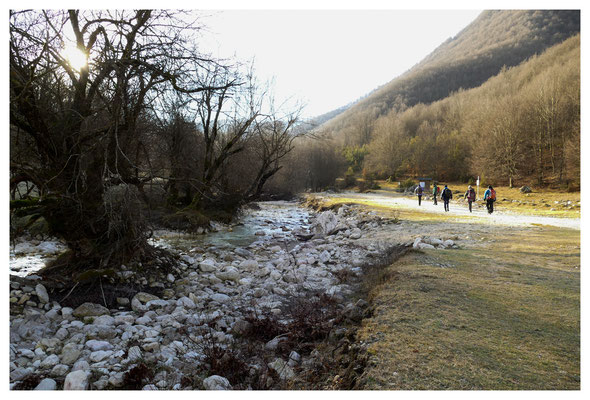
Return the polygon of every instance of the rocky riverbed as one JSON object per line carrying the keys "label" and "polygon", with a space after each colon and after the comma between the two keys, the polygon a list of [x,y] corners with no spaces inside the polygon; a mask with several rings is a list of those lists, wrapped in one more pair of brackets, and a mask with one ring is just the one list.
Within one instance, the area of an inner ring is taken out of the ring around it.
{"label": "rocky riverbed", "polygon": [[[132,270],[123,266],[117,273],[120,278],[147,289],[117,298],[116,306],[106,307],[98,302],[64,307],[35,273],[24,276],[10,275],[10,389],[133,389],[156,390],[233,389],[266,389],[306,387],[305,381],[326,366],[319,344],[332,340],[339,353],[348,357],[347,368],[356,370],[351,333],[368,311],[368,305],[359,293],[367,266],[375,265],[389,249],[424,246],[451,247],[456,245],[446,238],[416,240],[415,234],[384,235],[404,231],[396,219],[383,217],[355,206],[343,206],[336,210],[316,213],[295,203],[263,203],[246,213],[237,225],[216,227],[216,232],[198,236],[166,231],[156,232],[152,243],[173,253],[178,261],[163,281],[136,277]],[[27,253],[12,251],[10,260],[15,272],[31,271],[22,259]],[[50,250],[60,249],[55,243]],[[40,247],[33,243],[31,249]]]}

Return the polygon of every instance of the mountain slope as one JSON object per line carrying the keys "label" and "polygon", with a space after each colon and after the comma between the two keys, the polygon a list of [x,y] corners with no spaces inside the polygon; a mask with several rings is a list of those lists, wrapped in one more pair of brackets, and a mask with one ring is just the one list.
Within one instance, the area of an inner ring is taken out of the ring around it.
{"label": "mountain slope", "polygon": [[[423,60],[407,72],[376,90],[371,94],[324,124],[321,129],[330,132],[337,132],[343,130],[358,130],[359,120],[363,125],[395,108],[400,109],[420,103],[429,103],[446,97],[456,90],[476,87],[501,71],[503,66],[514,66],[575,34],[580,31],[580,12],[576,10],[547,10],[541,11],[529,10],[503,11],[484,11],[468,26],[455,37],[447,40]],[[361,138],[346,141],[361,144],[365,141]]]}

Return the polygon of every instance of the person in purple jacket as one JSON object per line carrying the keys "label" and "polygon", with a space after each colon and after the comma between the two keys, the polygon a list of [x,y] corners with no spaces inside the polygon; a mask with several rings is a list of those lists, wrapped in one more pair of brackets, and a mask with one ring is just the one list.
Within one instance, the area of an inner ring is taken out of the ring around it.
{"label": "person in purple jacket", "polygon": [[423,189],[421,185],[420,184],[416,187],[415,192],[415,193],[418,197],[418,203],[419,207],[421,205],[421,201],[423,193]]}
{"label": "person in purple jacket", "polygon": [[475,190],[471,187],[473,186],[469,185],[467,190],[464,196],[464,199],[467,199],[469,208],[469,211],[472,212],[472,204],[475,200],[476,199],[476,195]]}

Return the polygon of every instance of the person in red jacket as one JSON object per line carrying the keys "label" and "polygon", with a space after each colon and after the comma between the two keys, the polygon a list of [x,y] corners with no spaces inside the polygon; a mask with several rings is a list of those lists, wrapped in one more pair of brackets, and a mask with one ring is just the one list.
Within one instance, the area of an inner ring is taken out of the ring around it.
{"label": "person in red jacket", "polygon": [[475,200],[476,199],[476,195],[475,190],[471,187],[473,186],[469,185],[467,190],[464,196],[464,199],[467,199],[469,208],[469,211],[472,212],[472,204]]}

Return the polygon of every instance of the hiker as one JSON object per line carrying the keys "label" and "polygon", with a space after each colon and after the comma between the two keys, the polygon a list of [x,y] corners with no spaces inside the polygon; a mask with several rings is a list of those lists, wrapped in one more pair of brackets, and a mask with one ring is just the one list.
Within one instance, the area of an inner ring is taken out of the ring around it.
{"label": "hiker", "polygon": [[418,197],[418,204],[420,207],[421,203],[421,199],[423,194],[423,189],[421,185],[419,184],[415,190],[415,193]]}
{"label": "hiker", "polygon": [[433,204],[436,205],[437,205],[437,197],[440,191],[440,190],[436,183],[434,183],[433,190]]}
{"label": "hiker", "polygon": [[486,202],[486,206],[489,214],[493,213],[493,204],[496,200],[496,193],[492,186],[490,185],[484,194],[484,199]]}
{"label": "hiker", "polygon": [[475,200],[476,199],[476,195],[475,190],[471,187],[473,186],[469,185],[467,190],[464,196],[464,199],[467,199],[470,213],[472,212],[472,204]]}
{"label": "hiker", "polygon": [[443,199],[445,212],[449,211],[449,202],[451,198],[452,200],[452,193],[450,189],[449,189],[446,184],[445,186],[441,193],[441,199]]}

